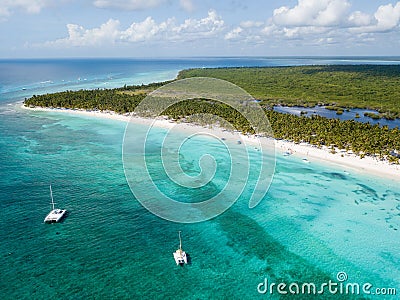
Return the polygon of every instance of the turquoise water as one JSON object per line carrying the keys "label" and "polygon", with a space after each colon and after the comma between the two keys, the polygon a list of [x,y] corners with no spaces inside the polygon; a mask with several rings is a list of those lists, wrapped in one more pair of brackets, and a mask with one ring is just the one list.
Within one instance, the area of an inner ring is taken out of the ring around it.
{"label": "turquoise water", "polygon": [[[400,191],[399,182],[316,161],[305,164],[296,156],[284,157],[278,154],[275,176],[267,195],[255,209],[248,209],[248,200],[250,191],[246,190],[237,202],[223,214],[211,220],[195,224],[182,224],[165,221],[149,213],[133,196],[125,179],[122,161],[122,142],[125,126],[124,122],[57,113],[35,112],[20,109],[14,101],[4,100],[0,107],[0,152],[2,156],[0,164],[0,299],[44,299],[50,298],[73,299],[132,299],[136,298],[157,299],[252,299],[279,298],[278,292],[261,296],[257,291],[258,284],[266,278],[271,282],[313,282],[320,284],[329,280],[337,281],[336,274],[341,271],[348,273],[348,282],[370,283],[375,287],[394,287],[400,293]],[[47,225],[42,223],[50,208],[49,186],[51,182],[54,198],[59,206],[68,210],[69,214],[62,223]],[[204,143],[192,156],[188,147],[182,162],[186,169],[196,174],[200,168],[193,162],[200,157],[199,153],[212,152],[213,143]],[[171,253],[178,247],[177,233],[182,230],[183,247],[191,256],[190,264],[183,267],[176,266]],[[197,191],[183,190],[164,182],[163,190],[175,195],[181,192],[189,199],[198,195]],[[348,299],[348,295],[330,295],[325,293],[321,299]],[[217,179],[224,180],[224,169],[216,173]],[[293,298],[306,299],[307,295],[299,295]],[[374,298],[391,299],[387,295]]]}

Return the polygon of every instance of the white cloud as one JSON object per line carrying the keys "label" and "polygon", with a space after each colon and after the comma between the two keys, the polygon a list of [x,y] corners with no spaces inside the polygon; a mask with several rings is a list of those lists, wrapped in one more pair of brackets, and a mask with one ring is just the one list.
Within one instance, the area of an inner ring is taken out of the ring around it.
{"label": "white cloud", "polygon": [[274,24],[267,24],[266,26],[261,29],[261,34],[265,35],[266,36],[272,36],[276,31],[277,33],[278,27]]}
{"label": "white cloud", "polygon": [[335,44],[336,42],[334,38],[330,37],[325,37],[327,38],[321,38],[317,40],[317,44]]}
{"label": "white cloud", "polygon": [[334,26],[340,24],[347,17],[347,13],[350,7],[348,0],[298,0],[298,3],[295,7],[291,8],[284,6],[274,10],[272,19],[275,24],[282,26],[299,26],[297,27],[306,26]]}
{"label": "white cloud", "polygon": [[242,21],[237,26],[231,25],[230,30],[225,33],[224,38],[227,42],[241,42],[243,45],[261,41],[277,43],[300,46],[322,46],[327,47],[340,44],[344,47],[348,47],[352,44],[357,45],[368,45],[368,43],[373,43],[379,40],[378,33],[391,31],[395,34],[400,31],[400,1],[395,4],[389,4],[378,7],[374,13],[370,14],[360,11],[351,11],[350,0],[298,0],[296,4],[292,6],[281,6],[274,10],[270,18],[264,22],[258,22],[251,20]]}
{"label": "white cloud", "polygon": [[132,23],[129,28],[119,33],[119,39],[123,41],[132,42],[139,42],[143,41],[150,40],[154,37],[161,32],[166,30],[173,21],[173,19],[170,19],[158,25],[151,17],[147,17],[144,21],[137,23]]}
{"label": "white cloud", "polygon": [[67,24],[68,34],[68,38],[61,39],[51,42],[47,42],[46,45],[59,46],[90,46],[99,45],[107,43],[114,43],[119,34],[118,28],[120,25],[120,21],[111,19],[110,20],[100,26],[100,27],[92,29],[86,29],[81,26],[74,24]]}
{"label": "white cloud", "polygon": [[366,26],[370,24],[372,19],[370,15],[364,13],[359,11],[355,11],[350,15],[348,19],[349,23],[354,25],[355,27]]}
{"label": "white cloud", "polygon": [[398,3],[393,7],[393,5],[391,4],[380,6],[374,16],[377,21],[377,22],[376,26],[378,30],[380,30],[384,31],[392,29],[399,25],[400,15],[400,2],[396,2]]}
{"label": "white cloud", "polygon": [[94,6],[101,8],[113,8],[127,10],[139,10],[157,7],[165,2],[165,0],[96,0],[93,2]]}
{"label": "white cloud", "polygon": [[[259,32],[253,34],[258,37],[261,33],[264,37],[273,38],[276,40],[301,40],[304,45],[311,44],[315,41],[323,41],[325,45],[342,42],[344,44],[352,42],[357,43],[363,43],[372,42],[377,40],[373,34],[377,34],[380,32],[399,32],[400,14],[400,2],[394,5],[390,4],[379,6],[375,13],[371,15],[360,11],[351,11],[350,1],[346,0],[298,0],[296,5],[292,7],[284,6],[275,9],[271,18],[267,21]],[[242,37],[243,40],[249,40],[250,31],[241,34],[237,38]],[[362,34],[370,34],[367,38]]]}
{"label": "white cloud", "polygon": [[282,30],[285,37],[290,38],[299,38],[304,37],[306,38],[310,36],[314,36],[323,34],[328,32],[326,28],[319,27],[313,26],[308,26],[306,27],[284,27]]}
{"label": "white cloud", "polygon": [[243,31],[244,30],[240,27],[236,27],[236,28],[232,30],[225,34],[224,39],[226,40],[230,40],[237,39]]}
{"label": "white cloud", "polygon": [[255,42],[259,43],[262,39],[260,35],[261,27],[266,24],[265,23],[260,21],[246,20],[247,21],[242,21],[239,26],[235,27],[229,31],[224,35],[224,39],[233,41],[234,40],[242,40],[246,42]]}
{"label": "white cloud", "polygon": [[297,31],[296,27],[307,27],[311,26],[320,27],[329,27],[333,29],[350,28],[350,32],[382,32],[392,30],[399,26],[400,18],[400,2],[394,5],[390,4],[380,6],[376,11],[373,16],[360,11],[350,12],[350,4],[348,0],[298,0],[297,5],[292,8],[285,6],[275,9],[271,19],[274,24],[283,28],[288,28],[288,32]]}
{"label": "white cloud", "polygon": [[244,28],[259,27],[263,25],[265,23],[263,22],[256,21],[246,20],[248,21],[244,21],[240,22],[240,26]]}
{"label": "white cloud", "polygon": [[234,28],[229,31],[224,35],[224,39],[228,41],[237,42],[242,42],[243,46],[249,43],[253,45],[258,44],[263,44],[265,41],[265,36],[267,35],[263,30],[264,22],[252,21],[245,21],[240,23],[240,25]]}
{"label": "white cloud", "polygon": [[[151,16],[123,26],[117,19],[110,19],[103,24],[90,28],[76,24],[67,24],[68,34],[63,38],[45,43],[47,47],[63,48],[72,47],[88,47],[101,46],[106,49],[108,45],[118,44],[125,45],[120,49],[131,48],[130,44],[142,44],[146,49],[149,45],[154,48],[160,45],[181,45],[186,42],[193,42],[197,44],[193,47],[201,50],[203,46],[220,43],[223,50],[224,46],[241,47],[256,47],[257,43],[270,46],[279,45],[286,47],[312,47],[316,46],[333,47],[359,45],[365,46],[382,41],[384,36],[380,32],[391,32],[393,38],[400,30],[400,3],[383,5],[368,13],[351,9],[351,0],[298,0],[291,6],[284,6],[278,7],[264,20],[258,21],[249,19],[237,20],[227,25],[221,17],[215,10],[210,10],[207,15],[202,18],[189,18],[185,20],[179,20],[174,17],[160,20]],[[173,1],[188,13],[194,9],[194,0],[132,0],[127,1],[117,0],[89,0],[99,7],[131,10],[170,5]],[[47,4],[55,0],[17,0],[13,2],[6,0],[8,5],[0,7],[0,18],[18,9],[28,12],[39,12]],[[213,43],[198,41],[203,39],[208,41],[212,39]],[[21,7],[22,3],[31,5]]]}
{"label": "white cloud", "polygon": [[196,36],[210,36],[215,34],[221,31],[225,22],[222,19],[215,10],[209,10],[208,16],[204,18],[199,20],[193,19],[186,19],[182,24],[174,26],[171,31],[179,35],[186,36],[192,34]]}
{"label": "white cloud", "polygon": [[398,29],[400,21],[400,2],[396,2],[398,3],[394,7],[392,4],[384,5],[380,6],[375,13],[373,17],[369,17],[369,21],[368,23],[365,16],[365,22],[359,26],[351,29],[351,31],[357,33],[372,33],[385,32],[393,30]]}
{"label": "white cloud", "polygon": [[32,14],[39,13],[45,7],[49,5],[53,1],[49,0],[2,0],[0,5],[0,20],[1,18],[5,19],[10,16],[10,15],[16,11],[21,11]]}
{"label": "white cloud", "polygon": [[62,47],[69,46],[85,46],[104,45],[121,42],[127,42],[132,43],[150,41],[187,41],[196,39],[216,37],[222,31],[224,22],[220,16],[214,11],[210,10],[206,18],[198,19],[188,19],[179,25],[174,17],[158,24],[153,18],[148,17],[141,22],[134,22],[126,30],[120,30],[120,21],[111,19],[99,27],[90,29],[86,29],[80,25],[72,24],[67,24],[68,33],[68,37],[52,41],[46,42],[45,45],[50,46]]}

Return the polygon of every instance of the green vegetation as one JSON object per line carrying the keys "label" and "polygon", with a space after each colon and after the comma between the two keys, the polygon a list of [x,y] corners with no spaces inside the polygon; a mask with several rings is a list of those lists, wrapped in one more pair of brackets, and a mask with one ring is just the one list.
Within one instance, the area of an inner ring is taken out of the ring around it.
{"label": "green vegetation", "polygon": [[227,80],[241,87],[257,99],[263,100],[262,104],[268,108],[278,104],[291,106],[296,105],[308,107],[321,104],[346,108],[365,108],[377,110],[382,113],[390,113],[394,117],[400,117],[400,65],[333,65],[331,66],[271,67],[199,69],[182,70],[177,79],[192,77],[212,77]]}
{"label": "green vegetation", "polygon": [[333,106],[325,106],[324,108],[328,110],[336,111],[337,116],[338,115],[342,115],[344,112],[344,110],[349,111],[349,109],[345,109],[341,107]]}
{"label": "green vegetation", "polygon": [[336,114],[338,115],[342,115],[344,111],[342,109],[338,109],[337,111],[336,109]]}
{"label": "green vegetation", "polygon": [[330,147],[333,151],[335,147],[339,149],[351,150],[362,157],[368,155],[375,156],[381,159],[388,159],[389,161],[399,163],[399,159],[393,154],[393,150],[400,149],[400,130],[397,128],[390,130],[387,126],[381,127],[364,123],[357,122],[353,120],[343,121],[336,119],[327,119],[319,116],[305,117],[299,117],[294,115],[282,114],[270,110],[266,112],[273,129],[275,138],[288,140],[297,143],[304,142],[309,143],[318,147],[325,146]]}
{"label": "green vegetation", "polygon": [[325,106],[325,109],[330,110],[335,110],[340,109],[338,107],[327,105],[329,106]]}
{"label": "green vegetation", "polygon": [[30,106],[35,106],[59,108],[77,109],[96,110],[111,110],[120,113],[125,113],[133,110],[140,101],[145,97],[143,94],[133,95],[124,94],[116,90],[98,90],[66,91],[52,94],[48,94],[37,96],[35,95],[29,99],[25,100],[25,105]]}
{"label": "green vegetation", "polygon": [[[275,103],[299,105],[298,101],[307,106],[311,106],[324,100],[320,96],[325,94],[325,99],[332,99],[338,103],[330,106],[339,114],[344,112],[347,101],[353,107],[364,107],[365,102],[371,105],[373,101],[357,102],[359,96],[355,91],[359,91],[363,95],[370,93],[382,96],[383,90],[382,84],[378,82],[378,77],[394,77],[387,82],[389,87],[386,91],[384,104],[381,109],[387,109],[387,113],[380,114],[393,117],[399,113],[399,108],[393,109],[395,103],[399,101],[400,90],[391,87],[393,82],[400,80],[396,75],[400,67],[387,66],[387,71],[384,66],[354,66],[332,66],[322,67],[315,67],[219,69],[201,69],[182,71],[178,77],[183,78],[191,75],[198,76],[212,76],[230,80],[259,98],[273,129],[275,138],[288,140],[297,143],[306,142],[318,147],[327,146],[334,152],[336,148],[354,152],[362,157],[369,155],[388,160],[395,163],[399,163],[399,159],[395,154],[394,150],[400,150],[400,132],[398,128],[393,129],[353,121],[343,121],[315,116],[309,117],[278,113],[269,109]],[[75,108],[97,110],[110,110],[120,113],[132,112],[144,97],[150,92],[168,82],[142,86],[127,86],[117,89],[67,91],[59,93],[34,96],[25,100],[25,105],[32,106]],[[175,120],[191,120],[188,116],[201,113],[206,113],[219,116],[223,118],[237,129],[245,133],[254,133],[247,120],[238,112],[224,104],[204,99],[193,99],[180,102],[168,108],[163,114]],[[329,76],[333,78],[331,85],[335,83],[346,83],[341,95],[353,91],[350,98],[335,94],[339,89],[332,87],[325,90]],[[318,79],[321,79],[321,86],[318,88]],[[352,77],[354,81],[346,82]],[[361,81],[364,75],[366,82]],[[158,101],[164,101],[161,97]],[[372,88],[368,89],[369,84]]]}
{"label": "green vegetation", "polygon": [[376,120],[376,119],[380,119],[381,118],[379,114],[367,112],[366,113],[365,111],[364,116],[369,117]]}
{"label": "green vegetation", "polygon": [[154,83],[144,86],[145,85],[135,86],[124,86],[123,88],[111,89],[80,90],[78,91],[67,91],[50,94],[40,95],[39,96],[35,95],[29,99],[25,99],[25,106],[35,106],[59,108],[77,109],[98,110],[102,111],[107,110],[114,111],[118,113],[123,113],[132,112],[135,108],[146,96],[150,92],[171,81],[166,82]]}

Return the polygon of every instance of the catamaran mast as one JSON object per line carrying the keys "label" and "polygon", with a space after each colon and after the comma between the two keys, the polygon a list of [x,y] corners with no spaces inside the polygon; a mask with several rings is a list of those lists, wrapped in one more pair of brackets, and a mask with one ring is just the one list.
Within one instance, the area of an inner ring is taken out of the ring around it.
{"label": "catamaran mast", "polygon": [[183,250],[182,249],[182,245],[181,238],[181,234],[180,236],[181,231],[177,232],[179,233],[179,238],[180,244],[179,249]]}
{"label": "catamaran mast", "polygon": [[54,203],[55,205],[53,198],[51,184],[50,185],[50,189],[51,201],[53,211],[55,208]]}

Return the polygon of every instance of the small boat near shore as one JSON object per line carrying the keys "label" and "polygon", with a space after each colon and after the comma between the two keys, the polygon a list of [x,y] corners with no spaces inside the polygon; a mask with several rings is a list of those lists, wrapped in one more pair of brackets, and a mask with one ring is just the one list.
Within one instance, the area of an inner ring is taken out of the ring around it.
{"label": "small boat near shore", "polygon": [[293,154],[293,153],[292,149],[289,149],[283,153],[283,156],[289,156]]}
{"label": "small boat near shore", "polygon": [[174,259],[177,265],[180,265],[187,264],[187,257],[186,252],[182,250],[181,234],[180,236],[181,231],[178,232],[179,236],[179,241],[180,241],[179,245],[179,249],[176,250],[173,254]]}
{"label": "small boat near shore", "polygon": [[49,214],[48,214],[44,220],[45,223],[50,223],[59,222],[65,215],[67,211],[68,210],[64,210],[56,208],[55,209],[55,204],[53,198],[51,184],[50,186],[50,193],[52,209]]}

